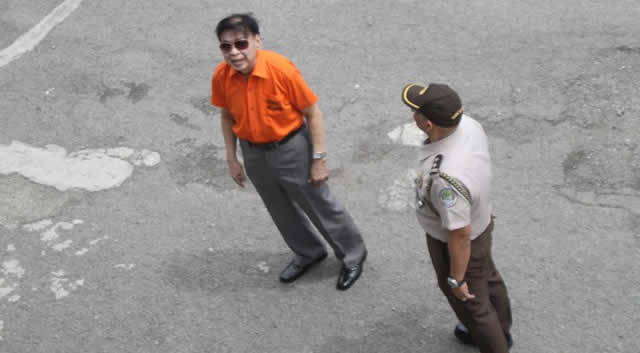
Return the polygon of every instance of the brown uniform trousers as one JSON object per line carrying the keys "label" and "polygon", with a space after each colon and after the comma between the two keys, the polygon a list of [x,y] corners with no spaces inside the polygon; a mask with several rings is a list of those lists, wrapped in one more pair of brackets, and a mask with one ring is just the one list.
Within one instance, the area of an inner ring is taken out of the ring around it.
{"label": "brown uniform trousers", "polygon": [[475,343],[482,353],[507,353],[508,349],[505,334],[509,332],[512,322],[510,303],[506,287],[502,278],[496,268],[491,255],[493,219],[486,230],[478,237],[471,242],[471,257],[465,274],[465,278],[470,292],[476,297],[465,302],[456,298],[447,283],[447,278],[450,273],[450,258],[447,244],[434,238],[427,234],[427,244],[430,255],[437,277],[439,287],[447,298],[457,317],[469,330]]}

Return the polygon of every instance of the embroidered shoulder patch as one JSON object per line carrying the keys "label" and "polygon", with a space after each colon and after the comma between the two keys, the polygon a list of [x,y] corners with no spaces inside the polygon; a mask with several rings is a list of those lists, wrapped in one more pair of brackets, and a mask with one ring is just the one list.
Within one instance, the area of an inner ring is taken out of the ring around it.
{"label": "embroidered shoulder patch", "polygon": [[457,198],[456,192],[451,187],[448,187],[444,188],[440,191],[439,196],[440,200],[445,207],[448,208],[452,207],[456,204]]}

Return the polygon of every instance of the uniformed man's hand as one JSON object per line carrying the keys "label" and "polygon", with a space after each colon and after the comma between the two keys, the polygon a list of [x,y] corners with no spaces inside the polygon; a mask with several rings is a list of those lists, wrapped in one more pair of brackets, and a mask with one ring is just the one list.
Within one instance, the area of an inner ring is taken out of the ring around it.
{"label": "uniformed man's hand", "polygon": [[246,180],[246,178],[242,164],[237,160],[227,160],[230,172],[230,174],[232,178],[239,186],[244,187],[244,184]]}
{"label": "uniformed man's hand", "polygon": [[328,167],[326,159],[318,159],[312,161],[311,170],[311,177],[310,182],[313,184],[320,184],[325,182],[328,180],[329,174]]}
{"label": "uniformed man's hand", "polygon": [[457,288],[453,288],[452,291],[454,295],[457,299],[462,301],[464,302],[470,299],[476,298],[475,297],[475,295],[471,294],[468,287],[468,286],[466,282],[461,285],[461,286]]}

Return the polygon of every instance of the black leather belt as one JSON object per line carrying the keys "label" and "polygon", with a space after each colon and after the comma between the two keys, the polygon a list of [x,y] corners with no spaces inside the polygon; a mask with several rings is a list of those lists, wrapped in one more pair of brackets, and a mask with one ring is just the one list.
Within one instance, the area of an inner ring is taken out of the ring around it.
{"label": "black leather belt", "polygon": [[291,132],[279,141],[272,142],[268,143],[255,143],[247,141],[249,146],[260,149],[265,150],[272,150],[284,144],[302,130],[303,125]]}

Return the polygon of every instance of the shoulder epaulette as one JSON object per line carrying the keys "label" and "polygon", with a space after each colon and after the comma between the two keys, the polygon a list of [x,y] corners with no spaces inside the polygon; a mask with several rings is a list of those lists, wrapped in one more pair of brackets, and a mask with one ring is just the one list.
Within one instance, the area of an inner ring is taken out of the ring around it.
{"label": "shoulder epaulette", "polygon": [[464,183],[455,178],[450,176],[444,172],[440,172],[439,174],[441,178],[445,180],[454,188],[471,204],[472,200],[470,192]]}
{"label": "shoulder epaulette", "polygon": [[437,174],[439,173],[439,169],[442,162],[443,158],[442,154],[439,154],[434,157],[434,160],[429,174],[432,175]]}
{"label": "shoulder epaulette", "polygon": [[444,172],[440,171],[440,166],[444,157],[440,154],[435,156],[429,175],[429,179],[426,186],[425,193],[425,198],[424,200],[432,211],[439,217],[440,217],[439,213],[436,209],[432,203],[430,199],[430,194],[433,183],[433,177],[437,175],[446,181],[455,189],[471,204],[472,200],[471,194],[467,187],[462,182],[455,178],[449,175]]}

